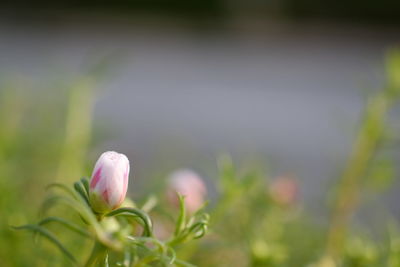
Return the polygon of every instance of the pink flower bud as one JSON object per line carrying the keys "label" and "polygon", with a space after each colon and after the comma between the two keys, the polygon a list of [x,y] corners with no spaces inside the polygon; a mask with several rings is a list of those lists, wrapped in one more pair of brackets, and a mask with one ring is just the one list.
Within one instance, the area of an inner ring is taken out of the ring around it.
{"label": "pink flower bud", "polygon": [[90,203],[93,210],[98,213],[104,213],[110,211],[119,207],[124,200],[126,195],[128,184],[128,179],[130,167],[128,158],[123,154],[112,151],[108,151],[103,153],[95,164],[90,183],[89,193]]}
{"label": "pink flower bud", "polygon": [[270,187],[270,195],[273,200],[278,204],[284,206],[289,206],[295,204],[295,203],[299,196],[299,186],[293,174],[288,174],[286,175],[280,176],[275,179]]}
{"label": "pink flower bud", "polygon": [[185,197],[185,202],[186,208],[189,213],[192,213],[199,209],[203,205],[205,196],[207,192],[206,187],[201,177],[196,173],[190,170],[179,170],[171,174],[169,178],[169,187],[167,193],[167,199],[175,205],[178,205],[178,201],[176,193],[177,192]]}

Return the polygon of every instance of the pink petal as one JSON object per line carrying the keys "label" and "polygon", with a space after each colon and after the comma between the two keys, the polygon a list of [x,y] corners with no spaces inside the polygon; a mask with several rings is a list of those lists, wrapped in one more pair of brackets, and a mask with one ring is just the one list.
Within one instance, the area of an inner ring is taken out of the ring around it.
{"label": "pink petal", "polygon": [[90,186],[92,189],[95,188],[100,179],[101,175],[101,171],[102,169],[100,166],[95,173],[91,181]]}
{"label": "pink petal", "polygon": [[106,203],[110,202],[109,201],[109,197],[108,190],[105,190],[102,194],[102,196]]}

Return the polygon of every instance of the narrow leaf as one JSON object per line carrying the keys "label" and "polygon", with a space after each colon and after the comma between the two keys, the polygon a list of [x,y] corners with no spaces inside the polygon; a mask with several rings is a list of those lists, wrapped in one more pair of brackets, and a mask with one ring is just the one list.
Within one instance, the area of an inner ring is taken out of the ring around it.
{"label": "narrow leaf", "polygon": [[81,182],[86,192],[87,196],[89,196],[89,181],[87,177],[84,177],[80,179]]}
{"label": "narrow leaf", "polygon": [[40,233],[41,235],[45,237],[61,250],[68,258],[76,264],[77,262],[73,255],[66,249],[62,243],[58,240],[56,236],[46,229],[40,226],[32,224],[27,224],[29,225],[25,225],[17,227],[12,227],[17,230],[24,229],[29,230]]}
{"label": "narrow leaf", "polygon": [[176,258],[176,254],[175,250],[171,247],[168,247],[168,250],[171,254],[171,258],[169,264],[171,265],[175,262]]}
{"label": "narrow leaf", "polygon": [[91,237],[90,233],[88,232],[84,229],[79,226],[64,219],[59,217],[49,217],[42,220],[38,223],[39,226],[47,224],[53,222],[57,222],[63,225],[67,228],[79,234],[87,237]]}
{"label": "narrow leaf", "polygon": [[108,253],[107,253],[104,260],[104,267],[109,267],[109,263],[108,258],[109,257]]}
{"label": "narrow leaf", "polygon": [[149,212],[156,206],[158,201],[156,197],[157,196],[151,195],[146,201],[144,205],[143,203],[142,210],[145,212]]}
{"label": "narrow leaf", "polygon": [[142,233],[146,236],[152,236],[152,228],[153,228],[151,219],[150,218],[146,213],[141,210],[133,208],[123,207],[125,208],[120,208],[110,212],[111,213],[106,214],[107,217],[114,216],[126,215],[128,214],[133,215],[138,217],[143,221],[144,225],[144,233]]}
{"label": "narrow leaf", "polygon": [[66,192],[72,196],[75,197],[75,195],[73,191],[74,190],[72,190],[67,186],[63,184],[59,183],[52,183],[48,185],[47,184],[46,190],[48,190],[54,188],[59,188]]}
{"label": "narrow leaf", "polygon": [[49,196],[44,200],[39,209],[39,216],[42,217],[46,214],[48,210],[62,198],[61,196],[53,195],[54,196]]}
{"label": "narrow leaf", "polygon": [[194,265],[182,260],[176,259],[174,263],[175,263],[176,266],[185,267],[196,267],[196,265]]}
{"label": "narrow leaf", "polygon": [[184,230],[186,223],[186,213],[184,197],[181,194],[177,193],[179,201],[179,205],[180,209],[179,215],[176,224],[175,231],[174,235],[177,236]]}
{"label": "narrow leaf", "polygon": [[89,205],[89,201],[88,196],[86,193],[85,188],[84,190],[84,185],[82,185],[80,181],[78,181],[74,183],[74,188],[79,195],[83,198],[87,205]]}

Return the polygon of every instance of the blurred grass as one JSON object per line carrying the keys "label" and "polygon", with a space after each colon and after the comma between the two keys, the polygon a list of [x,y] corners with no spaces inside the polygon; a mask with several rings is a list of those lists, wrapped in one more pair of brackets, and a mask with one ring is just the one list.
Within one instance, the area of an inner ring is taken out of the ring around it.
{"label": "blurred grass", "polygon": [[[357,226],[352,219],[363,199],[364,186],[374,186],[377,191],[384,193],[381,181],[370,183],[367,179],[384,179],[390,185],[396,174],[393,165],[396,159],[386,161],[382,165],[378,156],[391,128],[387,120],[389,111],[397,104],[400,91],[400,51],[392,49],[387,56],[387,81],[383,88],[369,99],[347,165],[335,191],[335,201],[332,208],[332,219],[329,225],[317,222],[307,211],[299,199],[287,204],[271,193],[276,181],[258,169],[244,170],[236,167],[228,156],[222,157],[218,163],[219,175],[213,182],[217,192],[217,200],[208,206],[211,216],[211,233],[203,240],[181,247],[178,253],[179,258],[192,262],[200,266],[348,266],[400,266],[400,229],[397,222],[382,219],[382,228],[387,227],[387,236],[377,238],[372,234],[367,234],[356,230]],[[93,148],[93,114],[95,89],[98,78],[105,76],[100,67],[77,78],[72,84],[56,90],[31,88],[25,84],[11,83],[0,86],[0,206],[2,213],[0,217],[0,266],[69,266],[69,262],[52,246],[44,240],[34,243],[31,235],[10,230],[10,225],[19,225],[38,221],[38,212],[46,184],[55,180],[70,183],[91,171],[86,169],[88,154]],[[51,225],[49,229],[54,229],[73,253],[85,257],[90,247],[86,242]],[[169,204],[162,201],[152,215],[162,222],[170,220]],[[57,211],[68,217],[79,219],[66,208]],[[163,199],[162,189],[158,198]]]}
{"label": "blurred grass", "polygon": [[52,262],[61,262],[50,246],[38,246],[26,235],[10,231],[10,225],[18,225],[37,220],[38,210],[46,184],[57,179],[65,181],[72,181],[78,175],[82,175],[91,135],[91,115],[93,107],[93,83],[88,83],[86,78],[80,82],[66,89],[46,90],[35,88],[20,88],[12,84],[0,90],[0,123],[1,127],[0,136],[0,204],[2,212],[0,219],[0,266],[35,266],[48,265]]}
{"label": "blurred grass", "polygon": [[[371,97],[366,105],[359,132],[354,142],[351,154],[347,164],[346,168],[340,181],[335,208],[333,212],[331,226],[328,235],[327,253],[330,257],[339,258],[344,247],[344,240],[350,217],[354,212],[359,200],[359,195],[362,189],[363,179],[366,175],[373,157],[377,152],[381,143],[385,141],[385,136],[387,129],[387,115],[394,104],[397,104],[400,93],[400,87],[397,80],[400,75],[398,67],[398,58],[397,53],[390,51],[386,60],[388,77],[387,85],[379,92],[375,96]],[[388,167],[380,170],[381,172],[385,171]]]}
{"label": "blurred grass", "polygon": [[[269,194],[274,182],[268,181],[268,175],[256,171],[244,172],[236,170],[229,158],[223,158],[220,164],[220,174],[216,182],[219,198],[211,210],[211,232],[205,240],[198,243],[196,247],[183,247],[180,256],[201,266],[313,266],[322,267],[345,266],[353,267],[362,266],[399,266],[399,254],[393,251],[399,251],[398,234],[398,223],[391,223],[391,217],[382,218],[379,227],[389,229],[389,221],[391,229],[387,238],[378,235],[366,225],[359,225],[353,219],[357,214],[362,201],[369,192],[366,186],[374,193],[384,193],[383,188],[388,188],[396,176],[393,165],[398,159],[392,159],[387,154],[383,165],[378,154],[384,154],[383,147],[393,144],[389,133],[393,130],[387,116],[397,104],[400,93],[400,50],[392,49],[387,53],[386,62],[387,79],[382,89],[371,95],[366,104],[347,165],[333,192],[335,196],[332,208],[332,215],[328,225],[319,223],[298,203],[291,207],[282,206],[273,199],[273,195]],[[371,206],[369,212],[375,212]]]}

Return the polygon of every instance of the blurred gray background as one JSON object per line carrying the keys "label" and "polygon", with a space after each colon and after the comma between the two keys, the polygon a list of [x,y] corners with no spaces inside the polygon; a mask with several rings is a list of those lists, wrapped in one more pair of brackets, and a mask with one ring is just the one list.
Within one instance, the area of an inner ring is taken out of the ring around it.
{"label": "blurred gray background", "polygon": [[267,170],[271,177],[289,172],[295,173],[302,184],[302,195],[314,208],[318,208],[326,190],[340,174],[349,152],[367,93],[382,86],[384,81],[384,56],[386,48],[400,43],[399,27],[395,25],[339,21],[263,19],[249,17],[226,20],[212,19],[189,20],[180,18],[143,16],[134,18],[75,15],[73,16],[58,16],[50,23],[37,17],[17,22],[8,18],[0,22],[0,68],[2,75],[15,74],[40,83],[50,76],[83,71],[89,60],[112,54],[122,55],[120,63],[116,64],[112,75],[98,85],[94,117],[96,129],[109,128],[107,141],[100,144],[99,151],[111,149],[126,153],[131,159],[136,180],[143,181],[163,170],[169,171],[181,167],[192,167],[210,180],[216,173],[216,158],[222,153],[230,153],[236,163],[252,162]]}

